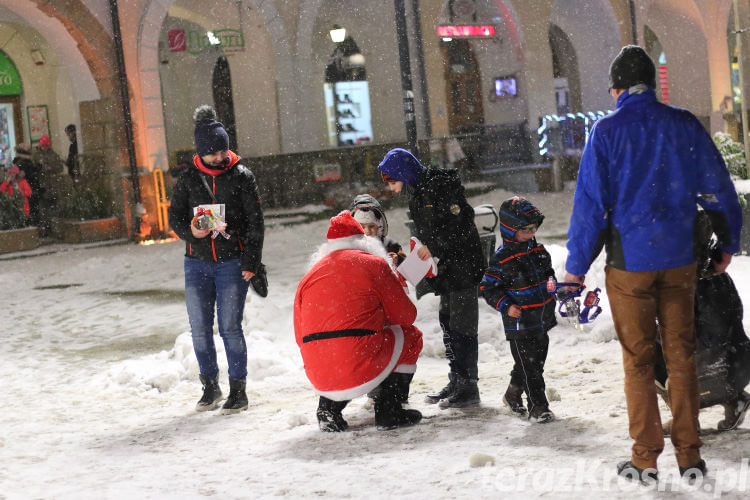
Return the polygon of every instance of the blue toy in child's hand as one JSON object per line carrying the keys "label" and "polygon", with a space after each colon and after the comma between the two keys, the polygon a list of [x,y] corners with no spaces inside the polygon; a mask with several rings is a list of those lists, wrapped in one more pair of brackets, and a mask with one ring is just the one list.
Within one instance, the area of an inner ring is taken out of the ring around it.
{"label": "blue toy in child's hand", "polygon": [[[598,295],[601,290],[597,288],[593,291],[587,292],[583,302],[584,307],[581,311],[579,298],[585,286],[578,283],[568,282],[557,282],[554,277],[550,276],[547,283],[547,289],[549,293],[555,296],[560,303],[558,310],[559,314],[572,322],[575,328],[579,328],[580,325],[593,321],[602,311],[601,307],[598,305],[600,300]],[[569,290],[568,287],[575,287],[575,290]]]}

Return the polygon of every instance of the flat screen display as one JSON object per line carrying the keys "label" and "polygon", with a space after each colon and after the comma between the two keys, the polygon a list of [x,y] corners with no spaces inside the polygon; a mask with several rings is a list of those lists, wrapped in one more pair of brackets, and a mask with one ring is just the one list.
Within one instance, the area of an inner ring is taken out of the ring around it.
{"label": "flat screen display", "polygon": [[512,97],[517,95],[517,90],[516,79],[513,77],[507,77],[503,78],[496,78],[494,81],[494,93],[495,97]]}

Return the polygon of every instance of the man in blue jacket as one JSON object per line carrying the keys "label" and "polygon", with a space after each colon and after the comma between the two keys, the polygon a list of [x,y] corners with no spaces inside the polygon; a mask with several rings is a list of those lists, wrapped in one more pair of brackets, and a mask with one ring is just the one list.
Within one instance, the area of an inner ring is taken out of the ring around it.
{"label": "man in blue jacket", "polygon": [[659,103],[655,95],[655,65],[641,47],[625,46],[610,65],[609,85],[617,110],[595,123],[581,159],[569,231],[565,281],[583,283],[585,274],[603,246],[606,250],[606,286],[616,331],[622,347],[630,434],[634,441],[631,460],[617,464],[618,473],[630,479],[655,480],[658,457],[664,445],[653,372],[658,321],[667,365],[673,425],[671,437],[681,474],[690,479],[707,471],[699,452],[698,421],[699,403],[694,355],[695,347],[693,299],[695,287],[696,266],[692,242],[698,203],[711,216],[722,252],[721,261],[713,262],[717,272],[723,272],[739,248],[741,212],[736,193],[724,162],[701,123],[688,111]]}

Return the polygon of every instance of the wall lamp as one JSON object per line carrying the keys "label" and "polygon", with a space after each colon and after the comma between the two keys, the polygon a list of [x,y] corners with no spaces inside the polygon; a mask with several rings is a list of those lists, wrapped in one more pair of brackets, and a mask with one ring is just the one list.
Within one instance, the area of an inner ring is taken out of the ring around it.
{"label": "wall lamp", "polygon": [[339,43],[343,42],[346,37],[346,29],[342,28],[335,24],[329,33],[331,40],[335,43]]}

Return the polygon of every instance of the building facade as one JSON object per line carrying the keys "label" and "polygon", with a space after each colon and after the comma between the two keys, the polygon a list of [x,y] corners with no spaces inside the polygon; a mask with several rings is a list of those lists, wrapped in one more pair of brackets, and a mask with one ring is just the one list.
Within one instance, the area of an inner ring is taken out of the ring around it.
{"label": "building facade", "polygon": [[[0,0],[0,117],[3,147],[38,141],[41,131],[48,131],[54,148],[62,154],[68,148],[64,128],[69,122],[78,125],[80,151],[104,156],[116,190],[135,164],[141,172],[166,170],[177,162],[180,153],[192,149],[193,109],[203,103],[213,104],[230,132],[233,148],[247,158],[375,144],[403,143],[406,136],[395,5],[389,0],[45,0]],[[520,124],[533,139],[542,116],[605,110],[613,106],[607,91],[608,64],[622,45],[635,42],[645,47],[659,67],[661,98],[696,113],[712,133],[737,122],[739,82],[736,26],[750,25],[750,0],[405,0],[417,137],[448,137],[493,125]],[[490,27],[494,34],[463,37],[459,27]],[[123,110],[123,82],[126,81],[130,126]],[[342,41],[332,41],[333,28],[345,28]]]}

